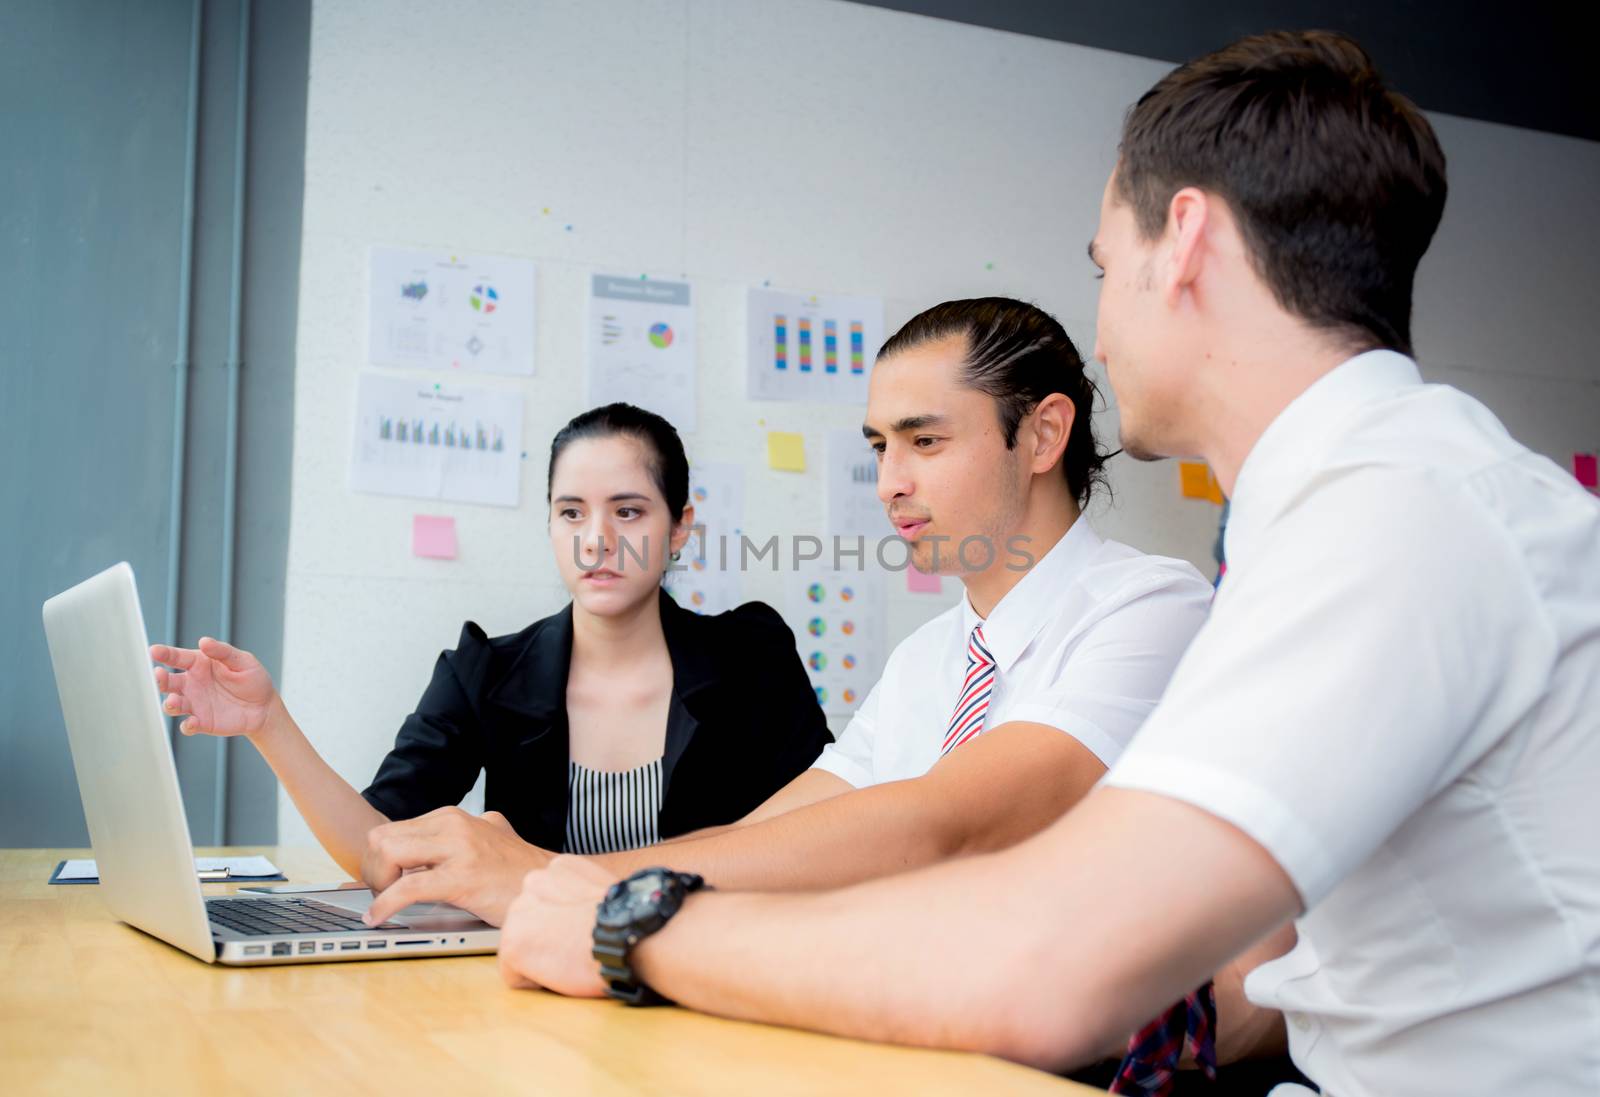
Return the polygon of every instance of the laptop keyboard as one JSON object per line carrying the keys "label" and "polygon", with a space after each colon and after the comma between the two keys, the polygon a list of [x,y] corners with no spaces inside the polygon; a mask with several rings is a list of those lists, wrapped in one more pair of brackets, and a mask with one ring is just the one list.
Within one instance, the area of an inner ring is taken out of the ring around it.
{"label": "laptop keyboard", "polygon": [[361,931],[365,932],[375,929],[400,929],[405,927],[393,922],[370,928],[355,914],[348,910],[311,899],[293,898],[259,899],[213,898],[205,900],[209,921],[226,928],[249,936]]}

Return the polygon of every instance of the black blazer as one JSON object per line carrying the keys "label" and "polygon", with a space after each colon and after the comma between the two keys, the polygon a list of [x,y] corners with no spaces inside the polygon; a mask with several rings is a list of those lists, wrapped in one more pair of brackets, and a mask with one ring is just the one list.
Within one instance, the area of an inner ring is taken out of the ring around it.
{"label": "black blazer", "polygon": [[[489,639],[476,623],[465,623],[457,649],[440,654],[432,680],[362,797],[392,820],[407,819],[460,801],[486,770],[485,808],[502,812],[522,839],[549,851],[564,849],[568,804],[569,740],[564,701],[574,639],[571,606],[513,635]],[[716,616],[702,617],[680,607],[663,591],[659,597],[663,630],[673,669],[673,691],[666,730],[660,834],[669,837],[740,819],[813,763],[831,736],[788,627],[773,608],[756,601]]]}

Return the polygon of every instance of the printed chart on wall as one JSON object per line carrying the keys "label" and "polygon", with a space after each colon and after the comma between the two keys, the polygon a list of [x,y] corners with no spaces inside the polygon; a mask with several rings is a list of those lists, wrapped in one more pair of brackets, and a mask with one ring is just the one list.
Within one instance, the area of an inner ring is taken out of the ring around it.
{"label": "printed chart on wall", "polygon": [[786,293],[765,289],[750,289],[747,302],[748,366],[747,396],[751,399],[866,405],[867,378],[883,339],[883,304],[881,298]]}
{"label": "printed chart on wall", "polygon": [[879,539],[891,536],[894,532],[877,492],[879,466],[876,456],[859,429],[841,429],[828,432],[826,453],[827,475],[828,530],[831,536],[853,539],[859,536],[865,536],[870,558]]}
{"label": "printed chart on wall", "polygon": [[686,542],[678,563],[682,570],[668,571],[665,587],[678,603],[700,614],[716,614],[737,607],[742,599],[741,564],[741,539],[744,516],[744,466],[737,463],[704,463],[690,467],[690,502],[695,508],[694,524],[698,531]]}
{"label": "printed chart on wall", "polygon": [[530,260],[381,247],[373,247],[369,254],[369,363],[383,366],[530,376],[534,373],[536,265]]}
{"label": "printed chart on wall", "polygon": [[884,574],[877,571],[837,570],[816,566],[789,574],[785,616],[796,636],[798,650],[823,709],[830,715],[848,716],[856,710],[881,673],[884,656]]}
{"label": "printed chart on wall", "polygon": [[593,407],[622,400],[661,414],[682,433],[696,428],[695,343],[690,284],[597,274],[591,277],[587,350],[588,370],[588,403]]}
{"label": "printed chart on wall", "polygon": [[519,504],[523,405],[521,392],[513,389],[475,389],[364,374],[359,379],[349,486],[353,491],[515,507]]}

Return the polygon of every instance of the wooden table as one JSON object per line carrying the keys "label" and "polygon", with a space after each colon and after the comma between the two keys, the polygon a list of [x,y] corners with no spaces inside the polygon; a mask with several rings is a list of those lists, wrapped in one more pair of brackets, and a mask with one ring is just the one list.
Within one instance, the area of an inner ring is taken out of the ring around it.
{"label": "wooden table", "polygon": [[[0,852],[0,1094],[282,1094],[287,1093],[486,1094],[841,1094],[1084,1095],[1099,1092],[1023,1067],[978,1055],[897,1048],[712,1018],[673,1008],[643,1009],[504,988],[492,956],[339,963],[242,969],[208,965],[109,917],[96,886],[46,885],[51,868],[63,857],[90,857],[89,851],[4,850]],[[264,853],[296,881],[332,881],[344,876],[320,850],[247,848],[203,853]],[[206,894],[229,894],[232,885],[205,885]]]}

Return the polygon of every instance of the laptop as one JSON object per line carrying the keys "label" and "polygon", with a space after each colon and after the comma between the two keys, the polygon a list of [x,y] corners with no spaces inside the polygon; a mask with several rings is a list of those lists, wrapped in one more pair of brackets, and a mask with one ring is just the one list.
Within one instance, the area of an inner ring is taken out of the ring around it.
{"label": "laptop", "polygon": [[43,619],[80,793],[106,903],[115,917],[204,961],[239,966],[491,953],[498,947],[499,930],[463,910],[443,903],[414,904],[380,927],[367,927],[359,920],[372,901],[373,892],[359,887],[290,895],[202,896],[132,570],[124,561],[43,603]]}

